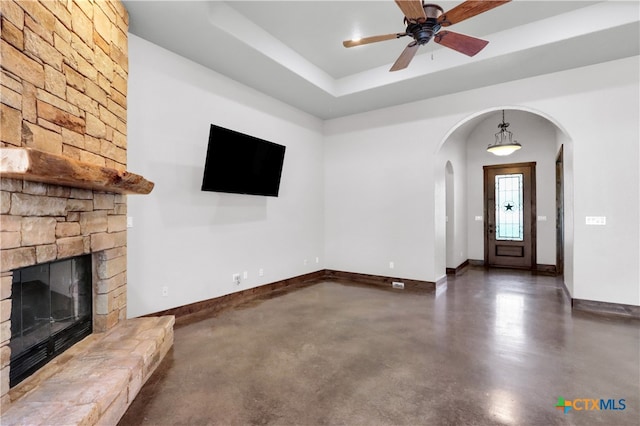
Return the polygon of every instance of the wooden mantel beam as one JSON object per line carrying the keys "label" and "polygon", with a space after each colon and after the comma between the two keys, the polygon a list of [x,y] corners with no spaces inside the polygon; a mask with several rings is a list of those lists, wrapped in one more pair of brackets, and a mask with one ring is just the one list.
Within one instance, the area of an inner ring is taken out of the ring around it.
{"label": "wooden mantel beam", "polygon": [[17,148],[1,147],[0,152],[0,177],[26,180],[71,187],[103,191],[124,194],[149,194],[154,187],[154,183],[137,174],[82,162],[69,158],[29,148]]}

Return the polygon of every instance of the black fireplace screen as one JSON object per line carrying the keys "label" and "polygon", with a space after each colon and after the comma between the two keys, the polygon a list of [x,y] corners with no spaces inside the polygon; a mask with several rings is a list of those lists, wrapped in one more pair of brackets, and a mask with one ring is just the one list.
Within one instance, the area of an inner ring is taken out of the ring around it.
{"label": "black fireplace screen", "polygon": [[11,325],[10,387],[16,385],[59,354],[92,332],[92,282],[91,255],[85,255],[55,262],[37,265],[13,271]]}

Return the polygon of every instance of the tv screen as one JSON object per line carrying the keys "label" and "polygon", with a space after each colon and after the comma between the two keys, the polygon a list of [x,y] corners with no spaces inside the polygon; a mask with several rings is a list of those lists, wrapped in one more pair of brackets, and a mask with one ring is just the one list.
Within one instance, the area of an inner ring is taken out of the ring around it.
{"label": "tv screen", "polygon": [[284,157],[286,147],[275,143],[211,124],[202,187],[202,191],[207,191],[231,193],[272,196],[278,197]]}

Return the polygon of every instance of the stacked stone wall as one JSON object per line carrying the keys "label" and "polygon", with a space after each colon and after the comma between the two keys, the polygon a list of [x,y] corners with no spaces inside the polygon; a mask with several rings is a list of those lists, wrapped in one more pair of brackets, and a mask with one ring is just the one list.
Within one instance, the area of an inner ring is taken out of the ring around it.
{"label": "stacked stone wall", "polygon": [[[126,107],[128,63],[127,39],[128,15],[120,0],[0,0],[1,28],[0,53],[0,145],[4,147],[26,147],[61,155],[90,164],[126,171],[127,126]],[[110,329],[126,318],[126,196],[116,194],[10,179],[0,178],[0,279],[0,386],[3,410],[7,406],[9,385],[11,292],[12,270],[23,267],[92,252],[94,268],[94,331],[102,332]]]}

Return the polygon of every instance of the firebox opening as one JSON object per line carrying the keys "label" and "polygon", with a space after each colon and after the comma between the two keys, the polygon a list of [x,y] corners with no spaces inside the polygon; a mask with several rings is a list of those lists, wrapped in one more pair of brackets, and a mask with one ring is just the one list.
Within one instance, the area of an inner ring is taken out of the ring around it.
{"label": "firebox opening", "polygon": [[92,333],[92,279],[91,254],[28,267],[13,271],[12,293],[11,330],[10,388],[15,386],[65,350]]}

